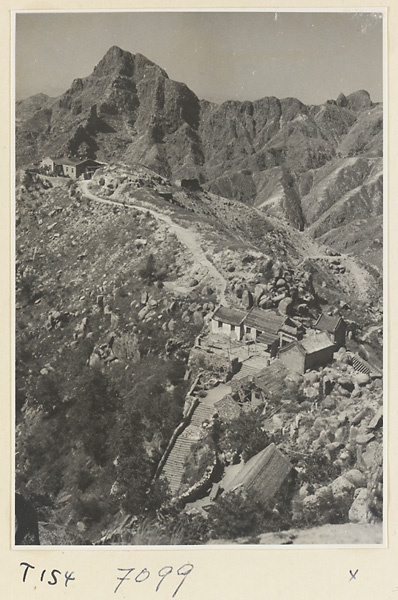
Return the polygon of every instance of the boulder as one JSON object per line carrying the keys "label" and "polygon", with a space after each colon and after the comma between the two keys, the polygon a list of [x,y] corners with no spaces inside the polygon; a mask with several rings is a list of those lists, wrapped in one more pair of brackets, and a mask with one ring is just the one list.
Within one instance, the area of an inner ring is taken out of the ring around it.
{"label": "boulder", "polygon": [[326,449],[329,453],[333,454],[340,450],[344,447],[344,443],[338,441],[334,441],[326,445]]}
{"label": "boulder", "polygon": [[265,309],[269,309],[272,308],[273,303],[269,296],[262,296],[258,304],[259,308]]}
{"label": "boulder", "polygon": [[283,315],[283,316],[292,314],[293,302],[292,298],[287,297],[281,300],[278,305],[278,310],[279,314]]}
{"label": "boulder", "polygon": [[302,303],[297,306],[297,311],[299,315],[306,317],[308,314],[309,313],[307,304],[303,303]]}
{"label": "boulder", "polygon": [[375,429],[379,427],[382,424],[383,420],[383,407],[381,406],[373,417],[368,425],[368,429]]}
{"label": "boulder", "polygon": [[194,287],[198,285],[199,283],[199,281],[195,278],[191,278],[190,280],[189,278],[188,285],[190,287]]}
{"label": "boulder", "polygon": [[337,98],[336,102],[337,106],[342,107],[346,107],[348,103],[348,101],[346,97],[343,93],[340,93]]}
{"label": "boulder", "polygon": [[336,408],[336,402],[335,398],[331,397],[327,397],[329,398],[325,398],[322,402],[322,408],[329,409],[327,410],[332,410]]}
{"label": "boulder", "polygon": [[360,386],[364,386],[370,383],[370,376],[365,373],[359,373],[354,376],[354,381]]}
{"label": "boulder", "polygon": [[309,384],[313,384],[319,381],[319,373],[315,371],[310,371],[306,373],[305,373],[303,377],[304,382]]}
{"label": "boulder", "polygon": [[150,308],[146,306],[144,306],[138,313],[138,318],[142,320],[144,319],[148,312],[149,312]]}
{"label": "boulder", "polygon": [[151,309],[149,309],[149,310],[145,317],[145,321],[149,321],[155,318],[157,314],[155,310]]}
{"label": "boulder", "polygon": [[312,387],[305,388],[304,391],[304,395],[308,398],[313,400],[317,398],[319,394],[319,389],[318,391],[315,387],[311,386]]}
{"label": "boulder", "polygon": [[254,292],[255,297],[258,299],[264,294],[264,287],[261,285],[257,284],[255,287]]}
{"label": "boulder", "polygon": [[371,514],[369,510],[368,501],[368,492],[366,488],[358,488],[355,494],[355,498],[349,510],[348,517],[350,522],[357,523],[367,523],[371,522]]}
{"label": "boulder", "polygon": [[192,302],[188,307],[188,311],[192,313],[196,312],[197,311],[201,310],[202,306],[202,305],[197,302]]}
{"label": "boulder", "polygon": [[339,377],[337,381],[340,386],[344,389],[349,392],[351,392],[353,391],[355,386],[353,382],[347,377]]}
{"label": "boulder", "polygon": [[284,299],[285,299],[287,294],[284,290],[283,292],[273,297],[273,303],[277,305],[278,304]]}
{"label": "boulder", "polygon": [[356,387],[351,394],[351,397],[354,398],[360,398],[362,395],[362,390],[358,387]]}
{"label": "boulder", "polygon": [[361,445],[365,445],[367,444],[374,439],[374,437],[373,433],[370,433],[366,434],[361,434],[356,437],[356,443]]}
{"label": "boulder", "polygon": [[147,240],[143,238],[137,238],[134,242],[135,247],[138,249],[147,245]]}
{"label": "boulder", "polygon": [[348,429],[346,426],[341,426],[336,429],[335,434],[335,441],[338,442],[345,442],[347,439],[349,434]]}
{"label": "boulder", "polygon": [[238,285],[235,289],[235,292],[238,299],[241,299],[244,291],[244,289],[242,285]]}
{"label": "boulder", "polygon": [[353,425],[357,425],[365,418],[368,413],[368,409],[366,408],[362,408],[351,420],[351,424]]}
{"label": "boulder", "polygon": [[332,482],[331,487],[333,494],[334,499],[345,501],[353,497],[355,489],[355,487],[344,475],[340,476]]}
{"label": "boulder", "polygon": [[248,290],[244,290],[242,294],[242,299],[241,297],[242,304],[246,310],[252,307],[253,305],[253,297],[252,293]]}
{"label": "boulder", "polygon": [[319,500],[321,502],[327,502],[331,500],[332,498],[332,491],[330,486],[322,486],[316,490],[314,494],[315,498]]}
{"label": "boulder", "polygon": [[356,488],[361,488],[366,487],[367,483],[366,477],[365,476],[362,472],[357,469],[351,469],[344,474],[344,477],[350,481],[355,487]]}
{"label": "boulder", "polygon": [[167,308],[167,310],[169,313],[173,313],[178,309],[179,305],[179,303],[175,300],[171,302]]}

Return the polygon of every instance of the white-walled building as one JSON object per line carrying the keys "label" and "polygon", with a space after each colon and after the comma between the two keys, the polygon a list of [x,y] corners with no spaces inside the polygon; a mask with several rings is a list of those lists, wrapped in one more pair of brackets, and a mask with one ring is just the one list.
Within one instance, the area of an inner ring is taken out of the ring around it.
{"label": "white-walled building", "polygon": [[241,340],[244,333],[243,322],[246,317],[247,313],[237,309],[221,306],[215,311],[212,317],[211,328],[212,326],[212,333],[224,334],[230,337],[233,337],[239,341]]}

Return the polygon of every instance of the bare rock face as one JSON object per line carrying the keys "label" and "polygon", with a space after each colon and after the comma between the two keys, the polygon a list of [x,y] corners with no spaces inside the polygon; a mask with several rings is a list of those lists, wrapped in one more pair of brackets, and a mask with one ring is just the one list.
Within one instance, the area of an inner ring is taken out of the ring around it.
{"label": "bare rock face", "polygon": [[[299,229],[311,227],[315,236],[330,235],[330,231],[365,215],[382,215],[382,165],[376,159],[382,156],[382,110],[380,104],[373,104],[368,93],[362,90],[318,106],[307,106],[295,98],[266,97],[252,102],[230,101],[218,104],[199,99],[185,84],[171,80],[163,69],[139,53],[132,54],[113,45],[88,77],[75,79],[68,90],[56,99],[41,94],[17,103],[17,162],[19,166],[61,152],[113,161],[127,157],[130,162],[141,162],[174,180],[197,179],[203,188],[225,197],[256,205],[272,216],[283,217]],[[345,219],[342,223],[335,208],[340,199],[345,203]],[[132,135],[126,136],[126,122]]]}
{"label": "bare rock face", "polygon": [[351,94],[346,98],[347,104],[351,109],[355,111],[359,111],[364,110],[370,108],[372,104],[369,93],[365,90],[361,90]]}

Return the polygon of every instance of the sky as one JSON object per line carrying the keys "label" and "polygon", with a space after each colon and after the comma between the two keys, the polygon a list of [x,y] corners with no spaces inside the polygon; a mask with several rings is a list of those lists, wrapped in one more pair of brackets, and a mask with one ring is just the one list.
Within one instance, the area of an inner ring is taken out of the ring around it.
{"label": "sky", "polygon": [[342,91],[345,95],[360,89],[366,89],[374,102],[382,101],[383,30],[381,13],[325,12],[125,12],[17,13],[16,18],[15,55],[15,95],[17,100],[41,92],[56,97],[68,89],[73,79],[87,76],[111,46],[116,45],[134,54],[141,53],[167,71],[170,78],[185,83],[201,98],[216,102],[228,100],[255,100],[266,96],[295,97],[308,104],[319,104],[336,97]]}

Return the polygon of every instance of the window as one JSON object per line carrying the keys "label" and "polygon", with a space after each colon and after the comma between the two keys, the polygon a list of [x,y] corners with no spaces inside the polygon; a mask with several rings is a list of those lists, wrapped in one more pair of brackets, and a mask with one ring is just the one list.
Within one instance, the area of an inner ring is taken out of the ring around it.
{"label": "window", "polygon": [[231,325],[231,331],[235,331],[235,325]]}
{"label": "window", "polygon": [[218,328],[222,328],[223,323],[220,321],[218,321]]}
{"label": "window", "polygon": [[249,335],[251,332],[251,328],[249,327],[248,328],[247,326],[246,331]]}

